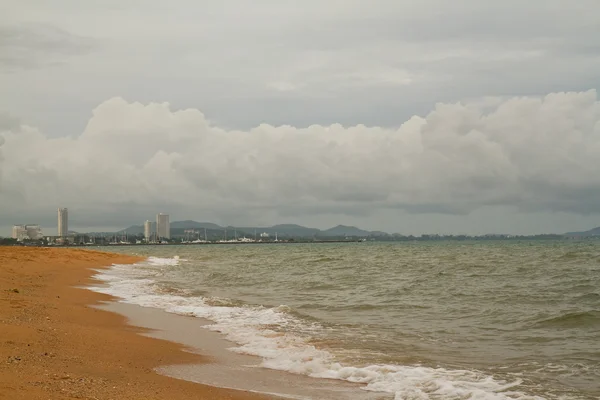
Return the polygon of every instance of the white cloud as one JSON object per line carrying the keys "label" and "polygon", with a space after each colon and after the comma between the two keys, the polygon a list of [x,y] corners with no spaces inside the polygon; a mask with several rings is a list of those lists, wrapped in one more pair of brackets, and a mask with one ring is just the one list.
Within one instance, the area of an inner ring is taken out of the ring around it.
{"label": "white cloud", "polygon": [[11,204],[2,208],[0,217],[39,212],[47,213],[59,206],[66,206],[95,218],[122,221],[124,217],[164,210],[176,210],[180,214],[223,215],[241,213],[272,213],[297,216],[336,213],[355,215],[395,209],[416,213],[468,213],[486,206],[512,206],[531,211],[561,211],[583,214],[600,212],[600,176],[597,172],[600,158],[600,103],[594,90],[585,92],[552,93],[542,98],[523,98],[495,99],[462,104],[440,104],[424,117],[415,116],[396,129],[363,126],[315,125],[304,128],[263,124],[247,131],[226,130],[214,125],[198,109],[172,110],[168,103],[130,103],[118,97],[107,100],[97,107],[82,134],[76,137],[50,138],[34,127],[4,125],[2,152],[0,204]]}

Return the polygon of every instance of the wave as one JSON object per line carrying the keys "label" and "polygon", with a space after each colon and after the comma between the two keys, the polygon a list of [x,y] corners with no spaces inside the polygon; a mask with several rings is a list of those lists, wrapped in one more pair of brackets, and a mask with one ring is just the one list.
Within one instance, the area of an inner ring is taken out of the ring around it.
{"label": "wave", "polygon": [[172,266],[178,265],[181,261],[188,261],[184,259],[182,259],[181,260],[179,256],[175,256],[172,258],[148,257],[146,262],[151,265],[155,265]]}
{"label": "wave", "polygon": [[299,285],[307,290],[326,290],[335,289],[336,287],[334,284],[321,281],[316,282],[312,281],[308,281],[310,282],[300,282]]}
{"label": "wave", "polygon": [[568,251],[557,258],[560,260],[572,260],[577,259],[583,257],[589,257],[591,253],[586,252],[576,251]]}
{"label": "wave", "polygon": [[584,294],[576,298],[577,301],[591,301],[598,302],[596,301],[600,300],[600,293],[586,293],[588,294]]}
{"label": "wave", "polygon": [[585,312],[569,312],[556,316],[537,321],[535,325],[543,327],[564,328],[576,328],[580,327],[600,324],[600,312],[596,311],[589,311]]}
{"label": "wave", "polygon": [[517,390],[522,381],[519,377],[512,381],[505,381],[477,371],[439,368],[417,365],[378,364],[374,365],[348,365],[338,360],[333,353],[318,348],[311,344],[311,339],[326,329],[321,324],[297,317],[288,306],[271,307],[240,305],[224,299],[185,296],[159,290],[159,285],[152,279],[161,268],[177,265],[182,260],[153,257],[143,263],[132,265],[115,265],[111,269],[100,271],[96,277],[107,284],[90,289],[120,298],[122,302],[148,307],[159,308],[172,313],[200,317],[213,321],[205,328],[225,334],[226,338],[236,344],[231,351],[262,357],[262,367],[320,378],[344,380],[364,384],[363,389],[367,391],[393,393],[396,399],[407,399],[424,400],[428,399],[467,398],[491,400],[519,399],[524,400],[544,400],[540,397],[531,396]]}
{"label": "wave", "polygon": [[320,258],[310,260],[307,262],[312,263],[324,263],[336,261],[340,261],[341,260],[340,258],[332,257],[318,257]]}

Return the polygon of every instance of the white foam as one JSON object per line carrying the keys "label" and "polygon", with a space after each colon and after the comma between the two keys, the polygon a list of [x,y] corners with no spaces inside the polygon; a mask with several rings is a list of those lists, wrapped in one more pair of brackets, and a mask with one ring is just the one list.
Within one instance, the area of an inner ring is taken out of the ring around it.
{"label": "white foam", "polygon": [[180,261],[187,261],[183,259],[182,258],[181,260],[179,256],[174,256],[173,258],[169,258],[149,257],[147,260],[147,262],[153,265],[162,265],[169,266],[178,265]]}
{"label": "white foam", "polygon": [[218,301],[196,297],[187,297],[170,294],[161,294],[152,278],[160,274],[162,268],[176,265],[182,260],[151,257],[146,262],[132,265],[115,265],[111,269],[99,271],[97,278],[107,284],[90,289],[121,298],[123,302],[162,309],[174,313],[200,317],[214,321],[207,328],[221,333],[239,346],[230,350],[263,358],[262,367],[292,372],[318,378],[338,379],[365,384],[364,390],[394,393],[397,400],[453,399],[496,400],[516,399],[525,400],[542,400],[542,397],[531,396],[516,390],[522,381],[505,382],[475,371],[396,365],[375,365],[359,367],[339,364],[333,354],[310,345],[305,338],[288,332],[309,331],[321,328],[317,324],[309,325],[287,313],[290,307],[282,306],[273,308],[259,307],[236,307],[220,306]]}

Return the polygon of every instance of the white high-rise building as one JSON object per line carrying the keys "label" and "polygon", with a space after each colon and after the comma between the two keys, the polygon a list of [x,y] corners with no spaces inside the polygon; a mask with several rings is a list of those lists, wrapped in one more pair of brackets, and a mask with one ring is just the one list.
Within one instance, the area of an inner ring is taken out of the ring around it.
{"label": "white high-rise building", "polygon": [[157,239],[170,239],[170,229],[169,214],[158,213],[156,217],[156,227]]}
{"label": "white high-rise building", "polygon": [[33,240],[38,240],[42,238],[42,231],[39,225],[25,225],[26,232],[28,237]]}
{"label": "white high-rise building", "polygon": [[27,231],[25,225],[14,225],[12,229],[12,238],[17,240],[20,241],[27,237]]}
{"label": "white high-rise building", "polygon": [[42,233],[41,229],[39,225],[14,225],[12,229],[12,238],[21,241],[28,239],[34,240],[38,240],[42,238]]}
{"label": "white high-rise building", "polygon": [[152,232],[152,222],[148,220],[146,220],[144,224],[144,234],[146,242],[148,242],[151,240]]}
{"label": "white high-rise building", "polygon": [[58,236],[61,237],[67,237],[68,235],[68,212],[67,208],[58,208]]}

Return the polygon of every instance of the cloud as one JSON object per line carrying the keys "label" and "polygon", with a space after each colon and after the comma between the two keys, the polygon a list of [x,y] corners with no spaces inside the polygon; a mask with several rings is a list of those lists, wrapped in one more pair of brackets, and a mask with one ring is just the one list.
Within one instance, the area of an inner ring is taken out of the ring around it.
{"label": "cloud", "polygon": [[194,218],[200,215],[213,220],[219,216],[244,214],[292,216],[327,214],[363,215],[384,210],[402,210],[412,213],[468,214],[483,207],[512,206],[528,212],[557,211],[584,214],[600,212],[600,175],[596,172],[600,155],[600,103],[594,90],[584,92],[551,93],[543,97],[520,97],[438,105],[425,116],[413,116],[396,129],[364,126],[314,125],[304,128],[263,124],[249,130],[226,130],[212,123],[197,109],[173,110],[168,103],[131,103],[118,97],[107,100],[97,107],[81,136],[51,139],[35,128],[23,124],[4,133],[4,163],[1,171],[4,184],[0,193],[0,202],[11,206],[2,208],[0,217],[22,213],[47,213],[59,206],[67,206],[88,224],[99,221],[123,225],[123,218],[147,218],[160,210]]}
{"label": "cloud", "polygon": [[414,114],[423,115],[438,102],[451,103],[462,99],[498,96],[543,95],[550,92],[579,91],[599,86],[600,4],[595,0],[580,0],[575,4],[545,0],[461,1],[460,5],[440,0],[304,1],[300,9],[295,1],[250,2],[243,0],[216,2],[180,0],[175,8],[160,0],[117,2],[90,0],[83,5],[71,2],[12,1],[0,17],[0,58],[5,62],[0,67],[0,107],[26,119],[52,137],[80,133],[89,117],[89,110],[114,95],[141,101],[168,100],[174,108],[200,108],[222,126],[247,130],[263,122],[305,127],[311,124],[328,125],[337,122],[345,125],[396,126]]}
{"label": "cloud", "polygon": [[20,70],[40,67],[46,65],[61,63],[65,61],[65,57],[87,53],[94,46],[94,40],[72,34],[64,30],[51,25],[43,24],[21,24],[17,26],[0,26],[0,69],[4,72],[11,72]]}
{"label": "cloud", "polygon": [[21,124],[20,120],[16,117],[6,112],[0,111],[0,132],[7,131],[17,131]]}
{"label": "cloud", "polygon": [[11,132],[13,135],[18,133],[20,129],[20,122],[17,118],[13,116],[8,113],[0,111],[0,193],[2,192],[2,188],[3,164],[4,159],[3,154],[2,147],[5,142],[3,134],[5,132]]}

